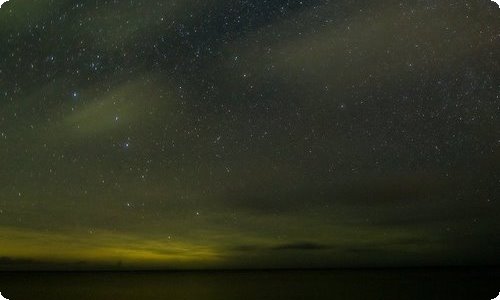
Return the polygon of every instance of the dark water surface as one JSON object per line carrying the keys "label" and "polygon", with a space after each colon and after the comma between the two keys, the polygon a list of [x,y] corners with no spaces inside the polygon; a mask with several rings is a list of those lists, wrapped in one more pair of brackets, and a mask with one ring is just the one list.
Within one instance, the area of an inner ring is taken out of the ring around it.
{"label": "dark water surface", "polygon": [[84,299],[105,300],[154,299],[218,300],[225,299],[329,299],[333,300],[376,299],[492,299],[496,297],[500,291],[500,270],[423,270],[418,270],[363,270],[307,271],[185,272],[70,272],[61,273],[53,272],[8,272],[0,273],[0,291],[8,300],[37,299],[46,300],[67,299],[77,300]]}

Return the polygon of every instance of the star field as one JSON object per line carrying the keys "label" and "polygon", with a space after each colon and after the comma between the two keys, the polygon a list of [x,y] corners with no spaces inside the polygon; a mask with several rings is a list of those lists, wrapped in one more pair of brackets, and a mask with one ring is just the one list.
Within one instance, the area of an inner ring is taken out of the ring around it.
{"label": "star field", "polygon": [[252,0],[122,1],[11,0],[0,8],[0,269],[34,268],[52,266],[67,268],[246,268],[498,264],[499,238],[500,134],[499,28],[498,8],[490,1],[332,1]]}

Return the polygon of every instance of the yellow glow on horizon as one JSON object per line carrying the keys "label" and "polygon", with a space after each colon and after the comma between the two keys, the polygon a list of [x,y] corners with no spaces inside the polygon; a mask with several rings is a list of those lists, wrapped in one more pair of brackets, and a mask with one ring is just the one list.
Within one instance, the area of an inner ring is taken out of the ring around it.
{"label": "yellow glow on horizon", "polygon": [[0,257],[7,257],[13,259],[27,259],[39,261],[60,262],[79,262],[84,261],[90,264],[95,263],[106,263],[113,264],[120,262],[126,265],[156,265],[187,266],[210,263],[219,260],[220,256],[215,249],[207,246],[178,241],[145,239],[137,236],[106,232],[87,234],[83,232],[69,234],[45,232],[5,227],[0,227]]}

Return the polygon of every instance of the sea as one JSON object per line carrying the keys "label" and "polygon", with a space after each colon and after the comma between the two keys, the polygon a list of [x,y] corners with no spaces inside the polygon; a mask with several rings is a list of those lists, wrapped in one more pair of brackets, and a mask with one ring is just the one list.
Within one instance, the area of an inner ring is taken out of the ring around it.
{"label": "sea", "polygon": [[237,300],[252,299],[260,300],[271,299],[305,299],[358,300],[377,299],[381,300],[438,299],[464,299],[479,300],[496,298],[500,292],[500,269],[496,268],[471,269],[467,268],[439,269],[421,268],[417,269],[390,269],[304,270],[196,271],[87,272],[0,272],[0,292],[4,298],[11,300],[81,300],[85,299],[100,300],[164,300],[216,300],[233,299]]}

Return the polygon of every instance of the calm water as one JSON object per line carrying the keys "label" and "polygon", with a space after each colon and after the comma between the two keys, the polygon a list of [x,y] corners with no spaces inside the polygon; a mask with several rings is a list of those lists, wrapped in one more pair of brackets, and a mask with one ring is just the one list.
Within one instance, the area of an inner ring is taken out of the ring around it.
{"label": "calm water", "polygon": [[395,270],[375,271],[315,271],[231,272],[174,272],[168,273],[148,272],[102,273],[0,273],[0,292],[10,300],[33,299],[53,300],[62,299],[80,300],[85,299],[127,300],[132,299],[148,300],[153,299],[217,300],[230,299],[315,299],[345,300],[358,299],[472,299],[477,300],[494,298],[500,291],[500,272],[496,270]]}

